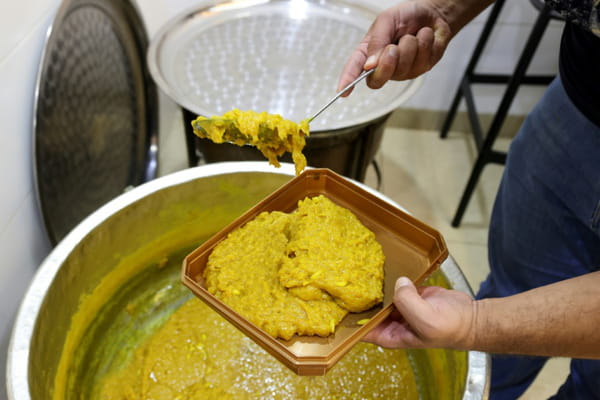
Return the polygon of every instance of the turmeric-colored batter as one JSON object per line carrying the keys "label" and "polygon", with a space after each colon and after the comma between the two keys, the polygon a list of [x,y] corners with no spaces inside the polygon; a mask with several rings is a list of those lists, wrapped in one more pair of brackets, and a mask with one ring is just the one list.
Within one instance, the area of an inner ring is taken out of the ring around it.
{"label": "turmeric-colored batter", "polygon": [[404,350],[384,350],[371,344],[359,343],[324,377],[302,377],[293,373],[232,326],[198,299],[192,298],[177,310],[161,328],[135,350],[131,360],[120,369],[113,372],[100,383],[98,393],[90,400],[179,400],[272,399],[284,400],[317,399],[380,399],[401,398],[411,400],[419,398],[415,378],[408,358]]}
{"label": "turmeric-colored batter", "polygon": [[290,214],[279,212],[264,212],[242,227],[230,233],[227,238],[218,244],[210,255],[204,274],[207,290],[256,325],[275,337],[290,339],[294,334],[328,336],[334,332],[335,328],[348,312],[362,312],[383,301],[383,274],[384,255],[373,234],[348,210],[336,205],[323,195],[299,201],[297,210]]}
{"label": "turmeric-colored batter", "polygon": [[376,240],[374,233],[365,227],[352,212],[345,208],[336,205],[324,196],[320,196],[302,201],[295,213],[294,229],[290,233],[290,239],[286,251],[288,255],[281,266],[278,274],[280,283],[300,298],[310,299],[318,294],[331,296],[343,308],[351,312],[362,312],[381,302],[383,298],[382,286],[384,277],[383,265],[385,259],[381,246]]}
{"label": "turmeric-colored batter", "polygon": [[282,156],[285,152],[291,152],[297,176],[306,166],[306,157],[301,153],[305,145],[305,137],[309,135],[309,123],[307,118],[299,123],[285,119],[280,115],[263,112],[259,113],[252,111],[242,111],[235,109],[222,115],[209,118],[200,116],[192,122],[194,133],[201,138],[207,138],[216,143],[230,142],[240,146],[249,144],[255,146],[268,159],[270,164],[279,167],[278,157]]}

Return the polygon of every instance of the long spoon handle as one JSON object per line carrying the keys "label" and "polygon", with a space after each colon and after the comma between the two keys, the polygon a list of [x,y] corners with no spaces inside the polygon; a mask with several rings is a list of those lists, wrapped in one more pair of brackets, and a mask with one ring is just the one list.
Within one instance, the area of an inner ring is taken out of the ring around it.
{"label": "long spoon handle", "polygon": [[324,106],[311,117],[308,121],[310,122],[318,116],[342,95],[359,82],[375,71],[375,68],[371,69],[372,70],[365,71],[358,76],[354,81],[349,84],[339,92]]}

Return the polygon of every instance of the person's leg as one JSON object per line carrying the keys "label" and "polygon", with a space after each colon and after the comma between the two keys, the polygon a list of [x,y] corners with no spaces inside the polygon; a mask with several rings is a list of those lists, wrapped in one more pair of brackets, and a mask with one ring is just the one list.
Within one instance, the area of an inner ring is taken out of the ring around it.
{"label": "person's leg", "polygon": [[[584,117],[569,100],[558,79],[552,83],[539,103],[527,118],[510,148],[502,180],[492,214],[488,242],[490,274],[477,293],[478,298],[506,296],[600,269],[600,233],[598,212],[600,199],[600,129]],[[545,358],[525,357],[492,356],[491,399],[515,399],[529,386],[545,362]]]}
{"label": "person's leg", "polygon": [[571,363],[570,374],[568,379],[560,388],[556,395],[550,398],[552,400],[591,399],[600,399],[600,361],[596,360],[586,360],[574,359]]}
{"label": "person's leg", "polygon": [[532,383],[547,360],[547,358],[537,357],[520,357],[497,355],[492,355],[490,393],[490,400],[495,400],[499,399],[508,400],[514,400],[519,398]]}

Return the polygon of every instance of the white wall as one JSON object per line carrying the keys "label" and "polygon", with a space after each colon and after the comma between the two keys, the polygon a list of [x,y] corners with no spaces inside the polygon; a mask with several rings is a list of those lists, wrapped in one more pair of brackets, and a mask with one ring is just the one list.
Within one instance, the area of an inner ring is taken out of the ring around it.
{"label": "white wall", "polygon": [[37,210],[32,172],[32,132],[31,125],[35,78],[46,30],[57,8],[58,0],[29,0],[20,2],[4,1],[0,2],[0,189],[0,382],[0,399],[5,398],[5,380],[6,352],[14,315],[22,296],[38,265],[50,249]]}
{"label": "white wall", "polygon": [[[50,249],[38,214],[33,183],[31,130],[34,84],[45,34],[61,0],[30,0],[21,2],[0,1],[0,188],[0,346],[0,400],[6,397],[4,383],[6,352],[14,315],[23,294],[37,267]],[[482,27],[484,19],[481,15],[455,38],[442,61],[428,74],[423,87],[406,105],[407,107],[440,110],[447,108]],[[484,55],[480,70],[499,72],[511,71],[536,13],[528,0],[508,0],[489,49]],[[138,0],[151,35],[169,18],[197,2],[194,0]],[[557,48],[562,26],[552,22],[530,70],[537,73],[555,73],[557,69]],[[525,114],[540,95],[540,89],[520,93],[511,112],[517,114]],[[477,91],[481,111],[493,112],[500,92],[497,88]],[[383,8],[395,2],[389,0],[363,0]]]}

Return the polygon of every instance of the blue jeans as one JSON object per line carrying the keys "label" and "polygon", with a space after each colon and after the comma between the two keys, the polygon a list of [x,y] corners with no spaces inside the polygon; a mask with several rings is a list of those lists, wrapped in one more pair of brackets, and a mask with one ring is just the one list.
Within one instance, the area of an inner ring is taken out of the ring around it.
{"label": "blue jeans", "polygon": [[[549,87],[541,100],[527,118],[511,145],[501,183],[492,214],[488,243],[490,274],[481,286],[476,298],[503,297],[600,269],[600,128],[584,117],[570,101],[558,77]],[[494,356],[492,362],[491,399],[516,399],[526,390],[547,360],[543,357]],[[553,399],[600,399],[600,360],[575,360],[571,362],[570,375]]]}

